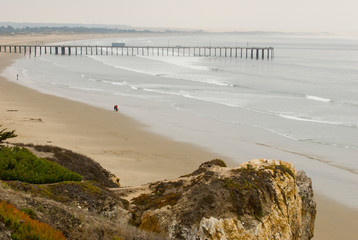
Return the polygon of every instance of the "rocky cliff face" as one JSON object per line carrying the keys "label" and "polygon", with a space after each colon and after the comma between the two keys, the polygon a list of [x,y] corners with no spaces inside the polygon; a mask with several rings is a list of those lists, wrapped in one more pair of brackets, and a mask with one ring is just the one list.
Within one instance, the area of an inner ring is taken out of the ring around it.
{"label": "rocky cliff face", "polygon": [[[165,239],[228,239],[249,239],[304,240],[313,238],[316,204],[313,199],[312,182],[302,171],[296,171],[292,164],[276,160],[254,160],[244,163],[236,168],[228,168],[224,162],[218,159],[203,163],[195,172],[170,181],[161,181],[137,187],[119,188],[117,180],[112,180],[114,176],[90,159],[67,150],[48,146],[30,146],[33,151],[82,175],[84,182],[62,182],[47,184],[33,184],[17,181],[0,181],[0,201],[6,201],[18,209],[31,210],[33,218],[62,232],[67,239],[109,240],[118,239],[138,240]],[[0,239],[10,239],[14,230],[0,217]],[[22,224],[19,219],[18,224]]]}
{"label": "rocky cliff face", "polygon": [[292,164],[282,161],[261,159],[247,162],[236,168],[227,168],[222,160],[214,160],[203,164],[193,173],[172,181],[161,181],[137,189],[133,188],[127,191],[123,188],[121,195],[130,201],[129,210],[132,215],[130,222],[142,229],[158,233],[170,239],[294,239],[304,240],[313,238],[316,205],[314,201],[311,181],[302,171],[297,173]]}

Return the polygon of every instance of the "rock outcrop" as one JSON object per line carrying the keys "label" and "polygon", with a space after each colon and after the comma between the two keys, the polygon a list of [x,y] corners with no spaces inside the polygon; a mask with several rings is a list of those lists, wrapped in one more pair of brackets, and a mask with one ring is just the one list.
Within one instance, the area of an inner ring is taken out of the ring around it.
{"label": "rock outcrop", "polygon": [[167,238],[174,239],[283,239],[297,239],[304,240],[313,238],[316,210],[316,205],[313,199],[312,181],[302,172],[297,172],[292,164],[283,161],[259,159],[246,162],[236,168],[228,168],[222,160],[214,160],[203,164],[193,173],[171,181],[161,181],[136,189],[132,188],[128,192],[124,188],[120,195],[130,201],[129,210],[132,214],[131,223],[142,229],[158,233]]}
{"label": "rock outcrop", "polygon": [[[36,146],[30,145],[30,149],[39,155],[82,175],[84,180],[80,182],[61,182],[45,184],[36,184],[17,181],[0,181],[0,201],[5,201],[21,211],[30,213],[32,218],[62,232],[67,239],[110,240],[115,239],[142,240],[183,239],[188,240],[209,239],[244,239],[307,240],[313,237],[316,212],[316,204],[313,198],[312,182],[303,171],[296,171],[293,165],[283,161],[262,159],[249,161],[236,168],[228,168],[222,160],[217,159],[204,163],[194,172],[171,181],[161,181],[137,187],[120,188],[118,178],[87,157],[60,148],[49,146]],[[0,216],[0,239],[10,239],[15,230]],[[22,223],[20,218],[17,224]]]}

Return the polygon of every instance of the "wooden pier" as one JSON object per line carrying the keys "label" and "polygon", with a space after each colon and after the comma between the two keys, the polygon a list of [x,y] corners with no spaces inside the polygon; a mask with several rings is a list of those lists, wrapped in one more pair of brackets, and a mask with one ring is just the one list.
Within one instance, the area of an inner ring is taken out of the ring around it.
{"label": "wooden pier", "polygon": [[83,46],[45,45],[0,45],[0,52],[24,54],[24,55],[28,54],[31,56],[38,56],[46,54],[57,55],[110,55],[133,56],[181,56],[188,57],[192,56],[201,57],[214,57],[235,58],[265,59],[274,59],[274,47],[232,47],[198,46],[194,47],[184,46],[178,46],[174,47],[166,46],[108,46]]}

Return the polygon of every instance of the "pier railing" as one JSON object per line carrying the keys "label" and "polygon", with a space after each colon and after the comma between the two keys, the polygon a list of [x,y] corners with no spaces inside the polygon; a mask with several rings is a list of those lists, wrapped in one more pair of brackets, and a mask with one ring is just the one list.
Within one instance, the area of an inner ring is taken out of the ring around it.
{"label": "pier railing", "polygon": [[274,47],[230,47],[200,46],[191,47],[187,46],[143,46],[85,46],[87,45],[79,46],[49,45],[0,45],[0,52],[27,54],[31,56],[39,56],[44,54],[59,55],[111,55],[134,56],[140,55],[143,56],[185,56],[208,57],[244,58],[257,59],[273,59],[274,55]]}

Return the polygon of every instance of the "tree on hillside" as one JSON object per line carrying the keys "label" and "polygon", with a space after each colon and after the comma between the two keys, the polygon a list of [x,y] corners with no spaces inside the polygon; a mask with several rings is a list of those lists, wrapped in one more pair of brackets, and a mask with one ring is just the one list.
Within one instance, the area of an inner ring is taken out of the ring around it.
{"label": "tree on hillside", "polygon": [[[15,130],[9,131],[5,131],[7,130],[6,128],[1,130],[0,131],[0,144],[3,143],[4,140],[11,138],[17,137],[16,133],[15,135]],[[1,125],[0,125],[1,128],[3,126]]]}

